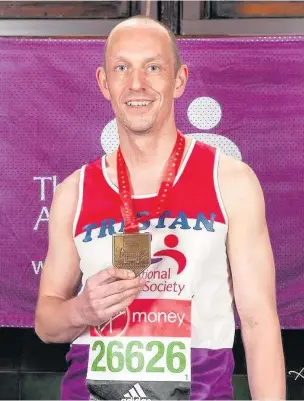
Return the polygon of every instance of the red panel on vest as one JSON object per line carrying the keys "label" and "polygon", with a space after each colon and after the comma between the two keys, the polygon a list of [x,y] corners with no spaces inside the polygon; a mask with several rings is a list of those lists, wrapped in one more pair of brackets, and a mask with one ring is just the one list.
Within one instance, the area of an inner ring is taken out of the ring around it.
{"label": "red panel on vest", "polygon": [[[195,219],[199,213],[203,213],[209,220],[211,213],[216,215],[214,221],[221,223],[226,223],[220,207],[215,188],[214,177],[214,168],[216,149],[208,145],[196,142],[189,158],[185,166],[182,166],[183,170],[178,180],[172,189],[165,210],[170,211],[168,217],[173,218],[177,217],[180,212],[184,212],[187,217]],[[119,224],[122,220],[120,209],[120,202],[118,193],[112,188],[106,180],[102,171],[101,158],[85,166],[82,204],[80,213],[75,232],[76,236],[83,232],[86,225],[95,223],[98,227],[101,221],[107,219],[112,219]],[[148,211],[152,210],[154,198],[146,198],[142,199],[135,199],[135,208],[137,213],[143,211]]]}

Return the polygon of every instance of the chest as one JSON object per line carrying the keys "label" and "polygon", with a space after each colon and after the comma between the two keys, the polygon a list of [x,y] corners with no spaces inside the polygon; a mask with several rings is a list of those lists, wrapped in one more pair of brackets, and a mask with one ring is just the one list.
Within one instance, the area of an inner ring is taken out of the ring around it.
{"label": "chest", "polygon": [[[225,265],[225,251],[226,227],[213,219],[209,219],[201,212],[195,217],[189,217],[182,211],[172,217],[172,212],[168,210],[158,218],[148,220],[140,225],[141,231],[150,232],[152,236],[151,249],[152,264],[141,274],[146,281],[146,285],[142,295],[144,298],[165,296],[171,298],[182,297],[191,298],[195,291],[197,284],[202,278],[211,280],[218,275],[220,269]],[[75,240],[80,258],[80,266],[85,279],[105,268],[112,265],[112,234],[122,232],[122,224],[107,220],[101,222],[99,226],[81,234]]]}
{"label": "chest", "polygon": [[[150,168],[143,168],[130,174],[129,177],[132,194],[137,194],[146,195],[154,193],[158,193],[162,182],[163,172],[162,167],[157,167],[152,169]],[[107,175],[109,179],[116,188],[118,188],[118,184],[117,175],[116,169],[111,167],[107,167]]]}

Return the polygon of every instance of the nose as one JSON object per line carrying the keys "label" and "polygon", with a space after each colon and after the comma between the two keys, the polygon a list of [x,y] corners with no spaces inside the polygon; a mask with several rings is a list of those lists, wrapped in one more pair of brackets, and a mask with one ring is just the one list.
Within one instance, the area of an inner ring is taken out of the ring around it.
{"label": "nose", "polygon": [[138,91],[146,88],[146,80],[145,76],[144,71],[138,69],[134,69],[130,74],[129,79],[129,90]]}

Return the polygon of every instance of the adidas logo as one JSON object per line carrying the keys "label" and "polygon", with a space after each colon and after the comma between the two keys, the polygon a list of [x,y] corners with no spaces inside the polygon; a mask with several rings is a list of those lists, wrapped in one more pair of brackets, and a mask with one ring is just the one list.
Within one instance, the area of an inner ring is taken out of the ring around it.
{"label": "adidas logo", "polygon": [[146,395],[141,387],[139,383],[136,383],[125,395],[124,393],[124,398],[121,399],[121,401],[151,401]]}

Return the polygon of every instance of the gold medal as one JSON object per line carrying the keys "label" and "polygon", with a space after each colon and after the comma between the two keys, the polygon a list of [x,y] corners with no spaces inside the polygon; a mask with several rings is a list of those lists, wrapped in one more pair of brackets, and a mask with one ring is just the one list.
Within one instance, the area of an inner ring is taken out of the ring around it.
{"label": "gold medal", "polygon": [[151,262],[151,233],[128,233],[126,234],[116,234],[112,235],[113,241],[113,247],[112,245],[113,253],[112,257],[113,259],[113,266],[117,268],[124,269],[132,270],[136,276],[140,275],[146,268],[150,266]]}

